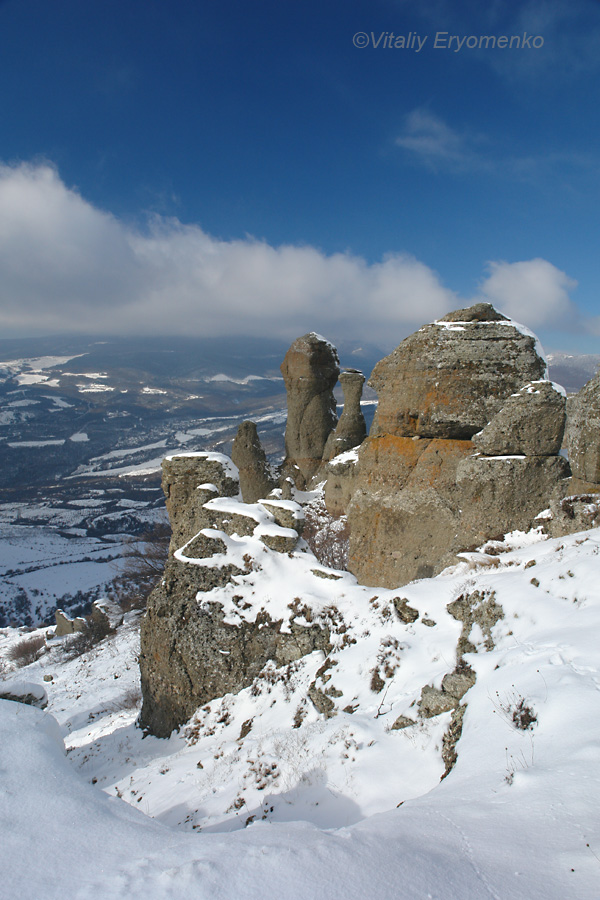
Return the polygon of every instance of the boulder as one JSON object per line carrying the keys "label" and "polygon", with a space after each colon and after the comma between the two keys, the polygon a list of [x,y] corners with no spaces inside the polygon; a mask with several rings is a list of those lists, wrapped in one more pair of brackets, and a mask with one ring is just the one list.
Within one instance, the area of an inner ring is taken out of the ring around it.
{"label": "boulder", "polygon": [[328,461],[339,455],[360,445],[365,438],[367,433],[365,420],[361,410],[360,404],[365,376],[359,370],[349,369],[339,375],[344,395],[344,407],[336,428],[329,436],[323,454],[323,460]]}
{"label": "boulder", "polygon": [[462,549],[473,549],[486,540],[514,530],[527,531],[540,511],[547,507],[560,481],[569,476],[569,465],[562,456],[480,457],[466,458],[457,468],[456,490],[461,506],[460,518],[462,538]]}
{"label": "boulder", "polygon": [[600,371],[582,388],[576,396],[570,399],[568,417],[567,438],[566,442],[573,476],[582,481],[594,484],[600,484]]}
{"label": "boulder", "polygon": [[485,455],[494,456],[522,454],[528,456],[551,456],[560,453],[566,418],[566,396],[549,381],[538,381],[526,385],[517,393],[509,397],[500,410],[485,427],[482,431],[475,435],[472,440],[476,448]]}
{"label": "boulder", "polygon": [[287,392],[288,415],[285,436],[286,459],[284,463],[285,474],[295,474],[297,488],[304,488],[321,465],[324,449],[329,436],[336,426],[336,404],[333,392],[339,373],[339,360],[336,348],[324,338],[314,333],[309,333],[294,341],[285,356],[281,369]]}
{"label": "boulder", "polygon": [[544,378],[547,366],[537,351],[535,337],[522,332],[516,325],[488,304],[480,303],[469,308],[456,311],[435,322],[425,326],[404,340],[394,351],[375,366],[368,384],[378,392],[379,402],[370,435],[387,434],[436,438],[469,439],[486,425],[508,398],[526,383]]}
{"label": "boulder", "polygon": [[244,421],[240,425],[232,446],[231,457],[239,472],[239,482],[243,500],[248,503],[254,503],[258,500],[267,496],[275,486],[275,482],[270,473],[266,457],[258,435],[256,424],[251,421]]}

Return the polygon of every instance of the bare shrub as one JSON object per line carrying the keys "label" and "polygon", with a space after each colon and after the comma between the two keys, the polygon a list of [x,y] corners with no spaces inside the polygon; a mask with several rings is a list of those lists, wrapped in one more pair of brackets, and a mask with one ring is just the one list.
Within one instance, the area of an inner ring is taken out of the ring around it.
{"label": "bare shrub", "polygon": [[167,557],[171,532],[168,524],[160,523],[150,530],[136,538],[130,539],[126,544],[124,559],[120,564],[120,575],[114,580],[111,596],[125,612],[135,609],[144,610],[150,593],[154,587],[158,578],[162,576]]}
{"label": "bare shrub", "polygon": [[36,661],[42,649],[46,647],[45,635],[36,635],[21,640],[10,648],[7,654],[7,658],[19,667],[23,667]]}
{"label": "bare shrub", "polygon": [[125,692],[125,693],[117,703],[118,710],[135,709],[141,704],[142,698],[141,689],[138,687],[134,687]]}
{"label": "bare shrub", "polygon": [[305,526],[302,535],[319,562],[327,567],[346,571],[348,566],[350,532],[346,516],[333,517],[329,514],[321,496],[304,507],[305,519]]}
{"label": "bare shrub", "polygon": [[513,686],[513,689],[509,692],[505,698],[501,698],[498,692],[496,692],[496,699],[492,701],[495,708],[512,728],[522,731],[527,731],[532,730],[537,721],[537,715],[532,706]]}

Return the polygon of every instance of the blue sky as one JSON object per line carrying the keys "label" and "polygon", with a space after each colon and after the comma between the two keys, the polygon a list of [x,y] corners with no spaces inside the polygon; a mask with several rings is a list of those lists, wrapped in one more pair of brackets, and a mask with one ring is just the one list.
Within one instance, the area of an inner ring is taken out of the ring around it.
{"label": "blue sky", "polygon": [[[600,315],[598,257],[600,6],[599,0],[499,2],[432,0],[325,0],[245,2],[228,0],[4,0],[0,7],[0,323],[6,336],[77,330],[95,332],[264,333],[292,338],[305,330],[320,330],[333,340],[352,337],[393,345],[422,322],[477,299],[487,299],[539,332],[547,348],[599,351]],[[526,47],[491,48],[481,36],[530,38]]]}

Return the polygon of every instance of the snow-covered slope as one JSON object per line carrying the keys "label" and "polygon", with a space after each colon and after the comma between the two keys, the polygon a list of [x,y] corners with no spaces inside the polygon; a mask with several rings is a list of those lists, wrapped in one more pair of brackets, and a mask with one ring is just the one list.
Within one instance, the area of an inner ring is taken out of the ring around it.
{"label": "snow-covered slope", "polygon": [[[327,572],[305,553],[306,567],[295,562],[298,596],[312,585],[311,603],[337,621],[329,668],[320,675],[322,688],[334,686],[338,714],[326,719],[305,697],[324,660],[319,652],[279,671],[268,665],[250,689],[212,701],[168,741],[143,736],[135,727],[137,692],[137,628],[133,620],[86,655],[66,662],[61,644],[50,639],[48,652],[27,668],[13,671],[5,661],[5,681],[51,679],[46,713],[1,700],[2,774],[0,865],[4,874],[0,897],[191,898],[437,898],[441,900],[556,900],[597,898],[600,879],[600,581],[600,530],[548,541],[536,534],[512,536],[433,579],[416,582],[394,592],[359,587],[348,573],[337,579],[309,577],[310,568]],[[504,614],[487,637],[473,625],[468,638],[479,650],[464,657],[478,677],[463,699],[467,705],[456,765],[443,781],[442,741],[451,713],[422,720],[417,705],[423,685],[438,686],[455,665],[460,623],[448,613],[446,604],[477,591],[501,605]],[[290,572],[265,570],[255,586],[265,604],[278,602]],[[396,596],[419,613],[413,623],[404,624],[393,611]],[[23,635],[6,629],[0,633],[1,659]],[[52,717],[58,722],[69,753],[64,759]],[[399,716],[414,719],[414,726],[392,729]]]}

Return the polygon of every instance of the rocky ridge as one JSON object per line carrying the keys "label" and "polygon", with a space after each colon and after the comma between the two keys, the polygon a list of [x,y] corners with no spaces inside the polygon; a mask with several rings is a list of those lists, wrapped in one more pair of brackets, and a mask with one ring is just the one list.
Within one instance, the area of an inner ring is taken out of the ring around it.
{"label": "rocky ridge", "polygon": [[[324,494],[331,514],[347,513],[350,530],[350,568],[360,584],[392,589],[413,579],[433,576],[478,546],[511,531],[528,531],[548,502],[564,504],[573,485],[568,464],[560,454],[566,414],[565,393],[545,379],[546,366],[535,338],[485,304],[479,304],[418,330],[376,367],[370,383],[379,391],[380,405],[367,438],[359,410],[363,375],[353,370],[341,375],[348,406],[334,431],[331,390],[340,368],[336,351],[325,339],[311,333],[293,343],[282,366],[290,405],[281,488],[267,493],[264,458],[253,422],[242,426],[236,451],[244,477],[227,457],[206,453],[168,457],[163,464],[163,486],[174,532],[165,577],[151,597],[142,632],[143,725],[161,736],[186,720],[196,707],[224,694],[246,689],[269,662],[280,668],[318,651],[330,659],[334,616],[324,616],[314,579],[345,579],[349,576],[312,568],[308,593],[264,603],[237,591],[253,585],[258,596],[272,589],[267,575],[255,575],[272,565],[290,570],[283,596],[294,590],[295,577],[310,555],[302,539],[302,509],[282,495],[307,486],[325,477]],[[454,709],[472,681],[460,651],[454,671],[448,672],[439,697],[427,688],[421,702],[423,717]],[[334,688],[325,676],[331,661],[311,686],[306,698],[325,717],[339,712]],[[410,627],[405,611],[392,602],[402,622]],[[453,734],[460,734],[460,716],[453,721]],[[561,528],[558,515],[549,513],[556,530]]]}

